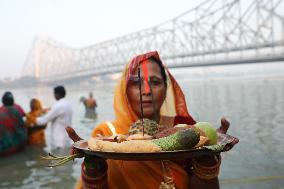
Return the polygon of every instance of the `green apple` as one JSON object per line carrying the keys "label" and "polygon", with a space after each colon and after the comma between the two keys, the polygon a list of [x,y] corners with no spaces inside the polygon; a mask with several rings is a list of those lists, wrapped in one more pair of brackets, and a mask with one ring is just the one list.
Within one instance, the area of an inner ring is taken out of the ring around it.
{"label": "green apple", "polygon": [[206,122],[198,122],[194,125],[198,128],[204,132],[205,134],[209,139],[209,145],[212,145],[217,144],[217,140],[218,138],[216,130],[210,123]]}

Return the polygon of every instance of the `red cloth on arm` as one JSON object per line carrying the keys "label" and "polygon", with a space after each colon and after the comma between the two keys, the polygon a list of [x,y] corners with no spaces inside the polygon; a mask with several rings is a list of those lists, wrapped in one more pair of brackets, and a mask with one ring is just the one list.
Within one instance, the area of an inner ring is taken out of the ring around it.
{"label": "red cloth on arm", "polygon": [[197,122],[190,116],[188,117],[180,116],[176,116],[174,119],[174,125],[180,124],[184,124],[193,125]]}

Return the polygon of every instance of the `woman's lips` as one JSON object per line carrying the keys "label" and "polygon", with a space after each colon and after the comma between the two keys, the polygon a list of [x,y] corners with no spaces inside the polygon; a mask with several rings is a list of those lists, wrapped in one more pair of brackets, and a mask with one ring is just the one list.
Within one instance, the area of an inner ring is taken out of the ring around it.
{"label": "woman's lips", "polygon": [[143,107],[146,107],[151,106],[152,108],[152,100],[143,100],[142,103]]}
{"label": "woman's lips", "polygon": [[152,104],[152,100],[143,100],[142,103],[145,104]]}

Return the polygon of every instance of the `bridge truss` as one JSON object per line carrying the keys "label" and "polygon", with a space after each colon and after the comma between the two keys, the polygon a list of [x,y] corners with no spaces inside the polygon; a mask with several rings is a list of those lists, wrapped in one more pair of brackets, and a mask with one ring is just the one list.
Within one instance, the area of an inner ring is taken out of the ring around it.
{"label": "bridge truss", "polygon": [[207,0],[196,7],[187,11],[172,19],[153,27],[106,41],[82,48],[71,48],[51,39],[37,37],[34,41],[22,73],[23,76],[31,76],[39,78],[41,81],[50,82],[71,79],[121,71],[123,66],[134,56],[138,54],[153,50],[158,50],[166,65],[170,67],[202,66],[207,65],[229,64],[247,62],[275,61],[284,60],[284,17],[278,13],[277,9],[283,0]]}

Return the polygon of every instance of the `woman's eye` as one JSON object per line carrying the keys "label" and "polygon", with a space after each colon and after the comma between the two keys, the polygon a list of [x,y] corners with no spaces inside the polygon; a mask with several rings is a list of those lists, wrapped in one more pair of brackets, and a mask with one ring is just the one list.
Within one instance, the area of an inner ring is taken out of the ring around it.
{"label": "woman's eye", "polygon": [[139,86],[139,80],[133,80],[135,81],[130,81],[129,84],[135,86]]}
{"label": "woman's eye", "polygon": [[[152,86],[159,86],[163,84],[163,81],[161,80],[155,79],[153,79],[149,81],[149,84]],[[135,79],[129,81],[129,85],[135,87],[139,87],[139,85],[140,81],[138,80],[133,80]],[[141,87],[145,86],[144,85],[144,82],[142,79]]]}
{"label": "woman's eye", "polygon": [[158,80],[152,80],[149,82],[153,85],[158,85],[162,84],[162,82]]}

